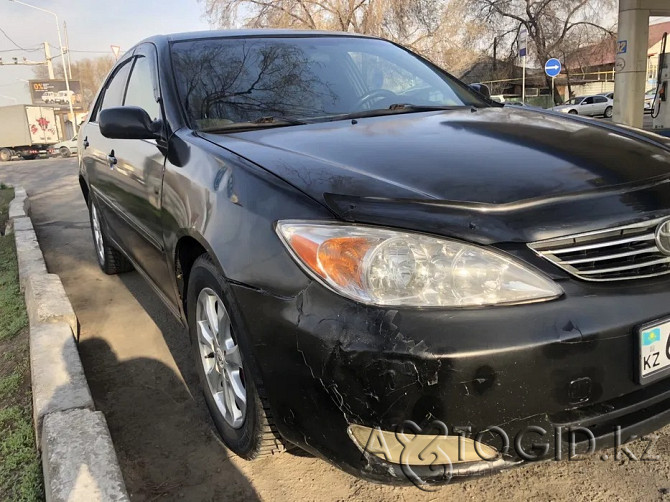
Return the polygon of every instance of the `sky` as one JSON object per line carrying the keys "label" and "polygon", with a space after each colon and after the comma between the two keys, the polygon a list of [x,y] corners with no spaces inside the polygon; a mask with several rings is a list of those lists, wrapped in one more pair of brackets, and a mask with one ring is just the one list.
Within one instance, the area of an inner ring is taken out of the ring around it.
{"label": "sky", "polygon": [[[57,13],[61,27],[64,20],[67,24],[70,45],[73,60],[81,58],[112,54],[110,45],[120,46],[122,51],[131,47],[140,40],[155,34],[210,29],[209,25],[204,16],[204,0],[21,0]],[[0,56],[5,63],[16,57],[39,61],[45,59],[41,44],[47,40],[52,45],[52,56],[58,55],[58,42],[55,18],[51,15],[8,0],[0,0]],[[33,78],[33,66],[0,65],[0,106],[30,102],[27,80]],[[655,18],[652,22],[666,21],[670,18]],[[18,50],[16,45],[28,51]]]}
{"label": "sky", "polygon": [[[58,16],[62,31],[64,21],[66,21],[73,61],[80,58],[112,54],[110,45],[118,45],[123,50],[131,47],[142,39],[155,34],[202,30],[210,28],[204,16],[204,3],[197,0],[116,0],[112,1],[92,0],[21,0],[30,4],[55,12]],[[58,41],[55,18],[51,15],[8,0],[0,0],[0,29],[7,34],[0,33],[0,56],[5,63],[16,57],[39,61],[45,59],[41,44],[47,40],[52,46],[52,56],[58,55]],[[0,65],[0,106],[30,102],[27,80],[33,78],[33,66]],[[19,50],[7,36],[24,49],[41,49],[29,52]]]}

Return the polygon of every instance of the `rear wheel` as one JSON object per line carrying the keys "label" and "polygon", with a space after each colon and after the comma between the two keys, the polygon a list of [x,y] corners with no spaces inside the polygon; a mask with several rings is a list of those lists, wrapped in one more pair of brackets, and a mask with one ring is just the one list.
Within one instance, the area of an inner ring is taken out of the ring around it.
{"label": "rear wheel", "polygon": [[97,260],[100,267],[106,274],[111,275],[131,271],[133,270],[133,266],[122,253],[111,245],[105,235],[103,223],[96,203],[91,195],[89,199],[89,213],[95,251]]}
{"label": "rear wheel", "polygon": [[215,425],[227,447],[240,456],[248,460],[280,452],[285,448],[273,424],[270,411],[258,376],[253,374],[240,343],[243,334],[234,329],[230,313],[230,305],[224,301],[226,288],[225,280],[208,256],[204,255],[197,259],[191,270],[188,284],[187,299],[188,324],[198,373],[206,402]]}
{"label": "rear wheel", "polygon": [[612,118],[613,112],[613,108],[614,107],[610,106],[608,107],[607,107],[604,113],[604,116],[607,118]]}
{"label": "rear wheel", "polygon": [[12,158],[12,154],[10,150],[6,148],[2,148],[1,150],[0,148],[0,161],[8,161]]}
{"label": "rear wheel", "polygon": [[61,157],[66,158],[70,157],[71,156],[71,152],[70,149],[64,146],[59,149],[59,153]]}

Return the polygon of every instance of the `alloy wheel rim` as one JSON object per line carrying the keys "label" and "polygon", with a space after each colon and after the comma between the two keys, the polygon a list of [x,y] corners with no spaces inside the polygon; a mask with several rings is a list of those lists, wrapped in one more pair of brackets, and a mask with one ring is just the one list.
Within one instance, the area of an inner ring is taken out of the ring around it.
{"label": "alloy wheel rim", "polygon": [[96,252],[99,260],[101,264],[104,264],[104,244],[101,229],[100,223],[97,210],[94,204],[92,204],[92,216],[93,230]]}
{"label": "alloy wheel rim", "polygon": [[198,295],[196,307],[196,324],[200,359],[208,385],[209,392],[221,415],[230,426],[237,429],[243,425],[246,414],[246,391],[242,361],[239,347],[233,338],[230,318],[219,296],[211,288],[204,288]]}

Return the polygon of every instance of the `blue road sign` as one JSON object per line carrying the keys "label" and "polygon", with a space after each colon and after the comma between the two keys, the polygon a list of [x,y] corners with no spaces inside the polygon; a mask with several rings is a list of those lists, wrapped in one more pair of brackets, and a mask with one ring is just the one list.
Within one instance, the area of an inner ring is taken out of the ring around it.
{"label": "blue road sign", "polygon": [[562,68],[561,63],[558,59],[554,58],[550,58],[545,64],[545,73],[550,77],[555,77],[560,74]]}

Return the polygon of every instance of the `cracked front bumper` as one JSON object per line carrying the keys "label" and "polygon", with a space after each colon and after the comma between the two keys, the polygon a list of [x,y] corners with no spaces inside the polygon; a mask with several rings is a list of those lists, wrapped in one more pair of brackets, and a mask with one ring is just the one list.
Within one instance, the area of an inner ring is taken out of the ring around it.
{"label": "cracked front bumper", "polygon": [[[584,442],[590,430],[598,448],[616,446],[615,429],[623,442],[670,423],[670,385],[667,378],[645,386],[638,383],[636,327],[670,314],[670,280],[629,281],[624,285],[586,284],[571,280],[561,282],[566,296],[551,302],[506,307],[451,310],[425,309],[393,309],[364,306],[344,299],[313,282],[296,297],[286,298],[238,285],[232,287],[268,396],[278,430],[288,440],[354,474],[374,480],[408,482],[399,465],[362,452],[346,431],[352,423],[391,432],[408,420],[424,427],[437,420],[445,424],[451,434],[462,434],[505,453],[497,463],[465,463],[453,472],[457,477],[489,472],[526,460],[553,458],[568,448],[571,430],[577,431],[573,442]],[[425,467],[422,475],[440,482],[440,473]],[[517,434],[528,429],[517,445],[528,456],[521,455],[514,443]],[[505,448],[497,427],[509,437],[509,448]]]}

